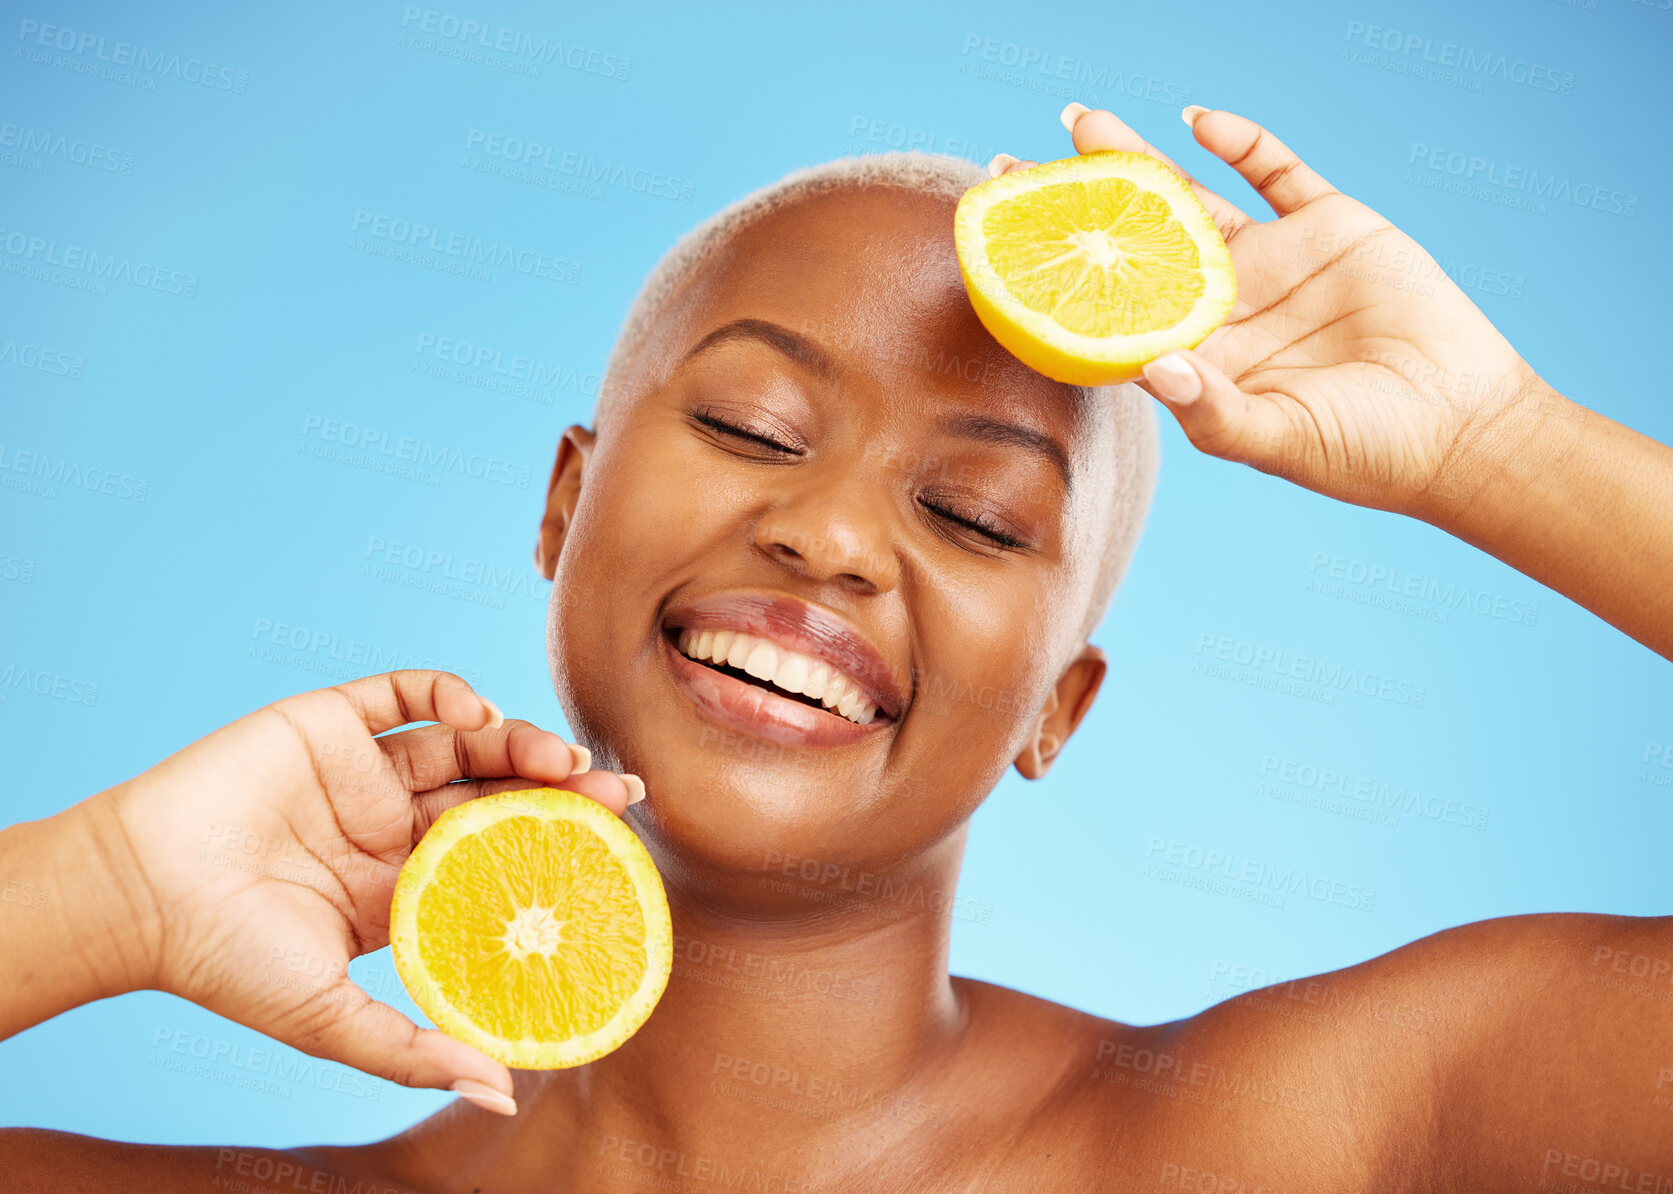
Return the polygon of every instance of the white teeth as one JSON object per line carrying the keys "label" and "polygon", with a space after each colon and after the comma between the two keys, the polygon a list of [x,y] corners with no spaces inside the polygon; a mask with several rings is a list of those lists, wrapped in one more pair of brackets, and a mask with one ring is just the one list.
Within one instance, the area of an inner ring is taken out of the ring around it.
{"label": "white teeth", "polygon": [[676,638],[681,653],[704,662],[711,660],[743,671],[783,691],[815,698],[848,720],[864,726],[875,719],[877,708],[856,684],[823,661],[788,650],[758,636],[727,630],[705,629],[699,632],[684,628]]}
{"label": "white teeth", "polygon": [[810,661],[804,656],[796,654],[787,654],[779,664],[776,672],[771,678],[774,685],[790,693],[801,693],[810,669]]}
{"label": "white teeth", "polygon": [[822,697],[828,682],[830,674],[830,669],[827,664],[821,661],[814,661],[800,690],[802,694],[816,698]]}
{"label": "white teeth", "polygon": [[755,645],[745,660],[744,669],[750,676],[774,682],[779,663],[777,650],[769,643],[757,640]]}

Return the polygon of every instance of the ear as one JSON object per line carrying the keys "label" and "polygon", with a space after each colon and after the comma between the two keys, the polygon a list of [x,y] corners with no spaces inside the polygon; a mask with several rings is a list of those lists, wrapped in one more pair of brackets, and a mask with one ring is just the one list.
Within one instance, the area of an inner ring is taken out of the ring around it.
{"label": "ear", "polygon": [[534,554],[535,568],[548,580],[553,579],[558,559],[579,500],[583,474],[596,440],[595,432],[580,426],[570,426],[559,443]]}
{"label": "ear", "polygon": [[1100,648],[1087,643],[1060,677],[1041,712],[1035,731],[1022,753],[1015,759],[1015,766],[1026,779],[1035,780],[1043,777],[1092,704],[1107,669],[1106,657]]}

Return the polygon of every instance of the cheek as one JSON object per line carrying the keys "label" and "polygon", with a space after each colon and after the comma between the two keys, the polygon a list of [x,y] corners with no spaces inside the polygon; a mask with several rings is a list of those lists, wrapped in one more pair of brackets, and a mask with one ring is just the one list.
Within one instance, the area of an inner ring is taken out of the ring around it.
{"label": "cheek", "polygon": [[1031,585],[992,583],[964,587],[941,587],[919,596],[922,666],[915,676],[914,716],[922,732],[946,744],[939,749],[942,758],[960,760],[956,768],[978,784],[983,795],[998,780],[1025,743],[1033,718],[1054,678],[1046,675],[1047,647],[1033,628],[1052,615],[1045,601]]}

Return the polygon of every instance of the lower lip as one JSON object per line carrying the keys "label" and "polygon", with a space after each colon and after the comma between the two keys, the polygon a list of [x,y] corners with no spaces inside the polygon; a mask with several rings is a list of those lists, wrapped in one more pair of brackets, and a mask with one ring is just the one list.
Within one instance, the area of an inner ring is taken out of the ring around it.
{"label": "lower lip", "polygon": [[835,714],[777,695],[767,689],[746,683],[687,658],[664,636],[664,649],[676,682],[704,715],[747,735],[788,746],[831,747],[852,744],[881,731],[888,722],[880,718],[862,726]]}

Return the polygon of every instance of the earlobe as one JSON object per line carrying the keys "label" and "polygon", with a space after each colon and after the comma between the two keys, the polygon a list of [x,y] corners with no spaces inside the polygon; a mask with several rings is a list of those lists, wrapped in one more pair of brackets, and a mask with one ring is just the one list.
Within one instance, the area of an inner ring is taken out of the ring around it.
{"label": "earlobe", "polygon": [[579,499],[584,471],[596,441],[595,432],[577,425],[567,429],[558,446],[534,553],[535,568],[548,580],[553,579],[558,559],[567,536]]}
{"label": "earlobe", "polygon": [[1023,777],[1033,780],[1042,778],[1091,706],[1107,669],[1106,657],[1100,648],[1087,644],[1065,670],[1042,708],[1034,733],[1014,762]]}

